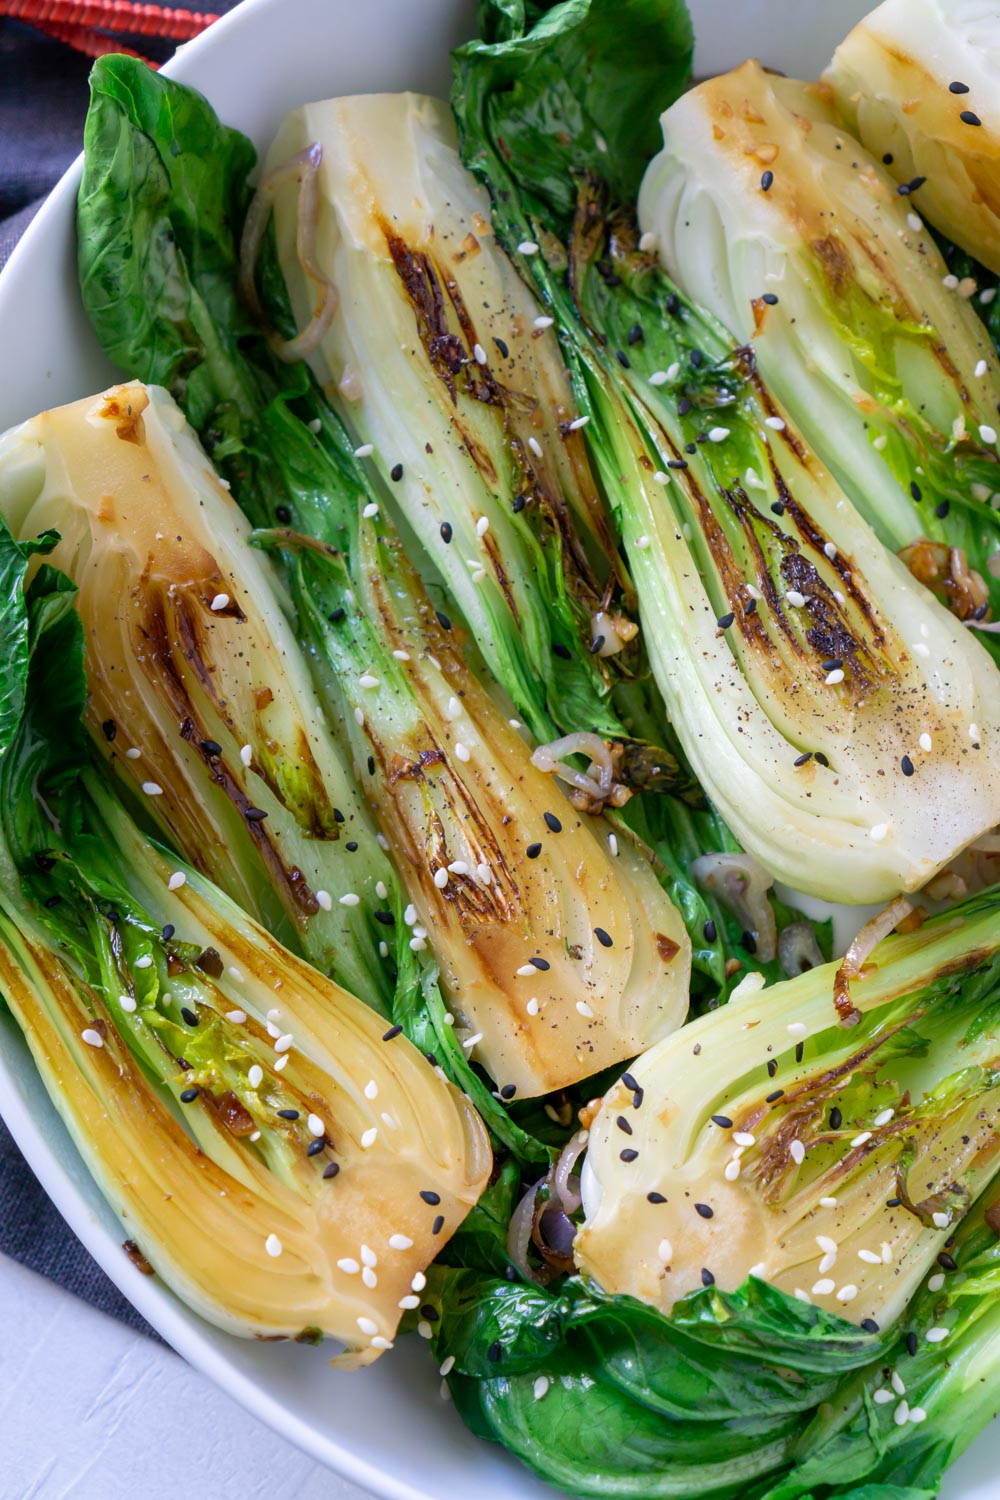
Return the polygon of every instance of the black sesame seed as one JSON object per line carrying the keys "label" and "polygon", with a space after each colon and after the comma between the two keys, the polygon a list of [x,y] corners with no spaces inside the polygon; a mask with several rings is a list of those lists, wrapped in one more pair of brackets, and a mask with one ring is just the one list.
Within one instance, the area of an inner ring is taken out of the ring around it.
{"label": "black sesame seed", "polygon": [[342,607],[338,607],[330,613],[329,618],[330,623],[339,623],[345,618],[346,610]]}
{"label": "black sesame seed", "polygon": [[564,644],[560,642],[555,642],[552,646],[553,654],[561,659],[568,660],[572,660],[572,654],[569,648]]}
{"label": "black sesame seed", "polygon": [[735,616],[732,611],[721,616],[717,620],[717,626],[724,630],[729,628],[734,622]]}
{"label": "black sesame seed", "polygon": [[337,1176],[340,1170],[340,1165],[336,1162],[330,1162],[325,1168],[323,1174],[324,1179],[329,1180]]}
{"label": "black sesame seed", "polygon": [[540,855],[542,848],[542,843],[537,841],[530,844],[526,848],[526,856],[530,859],[535,859]]}
{"label": "black sesame seed", "polygon": [[779,501],[773,502],[770,508],[773,514],[780,517],[784,515],[786,508],[783,502]]}
{"label": "black sesame seed", "polygon": [[513,1098],[516,1092],[516,1084],[506,1084],[499,1091],[502,1098],[506,1100]]}
{"label": "black sesame seed", "polygon": [[191,1087],[183,1089],[179,1096],[180,1102],[186,1104],[194,1101],[199,1095],[201,1091],[199,1087]]}
{"label": "black sesame seed", "polygon": [[192,1071],[192,1064],[183,1057],[177,1057],[176,1060],[179,1067],[184,1071]]}
{"label": "black sesame seed", "polygon": [[107,741],[111,742],[115,739],[117,731],[116,722],[112,719],[106,719],[102,725],[102,730]]}
{"label": "black sesame seed", "polygon": [[768,1059],[766,1064],[768,1076],[772,1078],[775,1076],[778,1068],[778,1063],[776,1059]]}
{"label": "black sesame seed", "polygon": [[796,1044],[795,1051],[795,1059],[796,1063],[801,1063],[804,1055],[804,1043],[800,1041]]}
{"label": "black sesame seed", "polygon": [[613,940],[603,927],[594,927],[594,934],[601,946],[608,948],[613,947]]}
{"label": "black sesame seed", "polygon": [[675,293],[671,293],[667,298],[665,304],[666,311],[672,316],[676,315],[680,309],[680,302],[679,298]]}
{"label": "black sesame seed", "polygon": [[382,1041],[387,1042],[402,1034],[403,1027],[399,1024],[393,1026],[382,1035]]}
{"label": "black sesame seed", "polygon": [[503,358],[507,358],[509,355],[509,348],[507,344],[502,338],[494,336],[494,343]]}
{"label": "black sesame seed", "polygon": [[990,608],[990,601],[984,601],[973,610],[972,619],[978,621],[984,619]]}
{"label": "black sesame seed", "polygon": [[537,955],[532,957],[528,960],[537,970],[544,971],[548,971],[551,967],[549,961]]}
{"label": "black sesame seed", "polygon": [[437,1215],[433,1221],[431,1231],[434,1236],[438,1235],[441,1231],[443,1229],[445,1220],[443,1215]]}
{"label": "black sesame seed", "polygon": [[773,293],[765,293],[762,298],[763,302],[768,305],[777,305],[779,300],[778,296]]}
{"label": "black sesame seed", "polygon": [[616,1126],[626,1134],[631,1136],[633,1132],[632,1127],[626,1117],[619,1115],[616,1120]]}
{"label": "black sesame seed", "polygon": [[166,924],[161,931],[161,937],[164,942],[169,942],[174,936],[176,930],[174,924]]}
{"label": "black sesame seed", "polygon": [[503,1353],[503,1345],[498,1339],[487,1348],[487,1359],[492,1362],[497,1362],[501,1360]]}
{"label": "black sesame seed", "polygon": [[766,1097],[766,1102],[770,1103],[775,1102],[783,1096],[785,1091],[782,1088],[774,1091]]}
{"label": "black sesame seed", "polygon": [[222,754],[222,745],[213,740],[207,739],[200,742],[200,747],[204,753],[210,756],[218,756]]}
{"label": "black sesame seed", "polygon": [[843,1120],[842,1110],[835,1105],[830,1111],[829,1120],[830,1129],[837,1131],[841,1128]]}
{"label": "black sesame seed", "polygon": [[367,758],[367,770],[370,775],[375,775],[375,761],[374,756],[370,755]]}
{"label": "black sesame seed", "polygon": [[601,650],[605,643],[605,636],[599,633],[592,641],[588,649],[590,655],[597,655]]}
{"label": "black sesame seed", "polygon": [[631,368],[631,363],[624,351],[620,350],[615,350],[615,356],[619,364],[626,369]]}
{"label": "black sesame seed", "polygon": [[816,752],[814,758],[818,764],[824,767],[829,767],[829,761],[826,755],[821,752]]}
{"label": "black sesame seed", "polygon": [[762,191],[766,192],[770,190],[774,180],[774,173],[770,170],[765,170],[760,179],[760,184]]}
{"label": "black sesame seed", "polygon": [[453,528],[450,522],[445,521],[440,524],[440,534],[443,540],[446,544],[450,544],[453,536]]}
{"label": "black sesame seed", "polygon": [[893,154],[891,153],[884,153],[882,159],[883,163],[887,165],[891,165],[894,159]]}
{"label": "black sesame seed", "polygon": [[637,1159],[639,1154],[637,1150],[633,1148],[625,1148],[620,1153],[620,1158],[623,1162],[630,1163]]}
{"label": "black sesame seed", "polygon": [[699,1216],[707,1220],[714,1217],[714,1211],[709,1205],[702,1203],[695,1203],[694,1207]]}
{"label": "black sesame seed", "polygon": [[396,463],[390,471],[390,477],[393,482],[399,482],[403,475],[403,467],[402,463]]}
{"label": "black sesame seed", "polygon": [[358,842],[353,840],[346,843],[345,847],[348,852],[357,852],[359,846]]}
{"label": "black sesame seed", "polygon": [[958,81],[954,81],[949,84],[949,90],[952,94],[961,95],[969,92],[969,86],[962,82]]}
{"label": "black sesame seed", "polygon": [[713,1123],[724,1129],[731,1129],[733,1124],[732,1119],[722,1114],[715,1114],[710,1117]]}
{"label": "black sesame seed", "polygon": [[823,661],[822,666],[824,671],[828,672],[841,669],[843,666],[843,658],[829,657]]}
{"label": "black sesame seed", "polygon": [[917,1353],[918,1345],[917,1334],[912,1331],[907,1333],[905,1341],[907,1352],[913,1358]]}
{"label": "black sesame seed", "polygon": [[746,604],[744,610],[745,615],[749,616],[755,613],[757,608],[757,601],[755,597],[751,597]]}
{"label": "black sesame seed", "polygon": [[699,368],[703,365],[705,357],[703,352],[698,349],[692,349],[689,354],[689,361],[693,368]]}
{"label": "black sesame seed", "polygon": [[299,1119],[299,1111],[292,1108],[280,1109],[276,1112],[279,1118],[292,1121]]}
{"label": "black sesame seed", "polygon": [[419,1195],[423,1202],[430,1206],[438,1206],[441,1200],[439,1194],[432,1190],[421,1190]]}
{"label": "black sesame seed", "polygon": [[922,492],[920,487],[915,481],[911,481],[909,488],[912,498],[919,503],[922,499]]}
{"label": "black sesame seed", "polygon": [[181,1015],[186,1024],[193,1027],[199,1025],[199,1018],[196,1012],[187,1007],[181,1007]]}
{"label": "black sesame seed", "polygon": [[452,625],[448,616],[444,613],[440,611],[435,611],[436,617],[439,625],[446,632],[452,630]]}
{"label": "black sesame seed", "polygon": [[957,1270],[957,1263],[951,1255],[945,1251],[940,1251],[937,1256],[937,1264],[947,1271],[953,1271]]}
{"label": "black sesame seed", "polygon": [[689,467],[686,461],[682,459],[676,458],[667,461],[667,467],[676,470],[685,470]]}
{"label": "black sesame seed", "polygon": [[286,526],[291,520],[291,513],[289,508],[284,505],[278,505],[275,510],[275,516],[279,523]]}
{"label": "black sesame seed", "polygon": [[812,757],[812,752],[804,752],[793,761],[793,766],[797,768],[807,763]]}
{"label": "black sesame seed", "polygon": [[963,123],[976,127],[981,126],[982,122],[979,116],[970,110],[963,110],[960,114],[960,118]]}
{"label": "black sesame seed", "polygon": [[556,815],[548,811],[543,813],[543,818],[550,831],[554,833],[558,833],[562,831],[562,823]]}
{"label": "black sesame seed", "polygon": [[904,754],[901,758],[900,763],[900,767],[904,776],[909,777],[913,776],[915,768],[912,761],[908,754]]}
{"label": "black sesame seed", "polygon": [[709,943],[715,942],[717,937],[717,928],[714,919],[709,918],[703,925],[703,936],[705,941]]}
{"label": "black sesame seed", "polygon": [[45,899],[43,904],[46,909],[53,909],[60,904],[63,898],[58,894],[54,894]]}
{"label": "black sesame seed", "polygon": [[656,1205],[660,1205],[667,1202],[666,1196],[656,1191],[652,1191],[646,1194],[648,1203]]}
{"label": "black sesame seed", "polygon": [[318,1138],[310,1142],[307,1148],[307,1157],[312,1157],[317,1155],[326,1148],[326,1139]]}
{"label": "black sesame seed", "polygon": [[879,1325],[873,1318],[866,1318],[861,1321],[859,1326],[865,1331],[869,1333],[875,1334],[879,1332]]}
{"label": "black sesame seed", "polygon": [[517,495],[512,503],[512,509],[513,513],[518,514],[525,508],[527,502],[526,497],[522,495]]}
{"label": "black sesame seed", "polygon": [[373,914],[376,921],[385,926],[389,926],[393,925],[395,920],[393,912],[389,910],[376,910]]}
{"label": "black sesame seed", "polygon": [[935,515],[939,518],[943,519],[947,516],[950,510],[950,503],[946,498],[935,508]]}
{"label": "black sesame seed", "polygon": [[897,1196],[886,1200],[886,1207],[893,1208],[901,1206],[903,1200]]}
{"label": "black sesame seed", "polygon": [[264,821],[268,815],[266,811],[259,808],[251,807],[246,809],[245,816],[248,822],[255,823]]}
{"label": "black sesame seed", "polygon": [[706,1268],[702,1268],[701,1273],[702,1286],[708,1287],[715,1284],[715,1278],[711,1271]]}
{"label": "black sesame seed", "polygon": [[755,935],[750,930],[744,930],[741,935],[741,943],[747,953],[752,954],[756,953],[757,947],[757,943]]}

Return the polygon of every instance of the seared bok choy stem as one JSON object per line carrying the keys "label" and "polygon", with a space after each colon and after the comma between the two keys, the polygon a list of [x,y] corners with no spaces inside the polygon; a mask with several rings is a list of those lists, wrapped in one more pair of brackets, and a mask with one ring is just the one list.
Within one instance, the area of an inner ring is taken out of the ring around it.
{"label": "seared bok choy stem", "polygon": [[[577,399],[592,419],[584,429],[625,542],[656,679],[691,766],[746,850],[791,886],[838,901],[878,900],[918,886],[998,818],[1000,782],[991,750],[1000,730],[1000,682],[991,661],[963,627],[889,555],[779,411],[756,371],[752,351],[737,348],[713,319],[682,299],[638,241],[629,215],[609,199],[600,95],[586,69],[560,60],[561,35],[546,54],[515,36],[488,47],[460,49],[455,97],[466,158],[491,186],[497,228],[510,248],[538,241],[544,252],[519,258],[523,271],[551,300],[575,374]],[[549,118],[581,119],[556,152],[513,123],[528,99]],[[587,56],[587,20],[581,18],[572,56]]]}
{"label": "seared bok choy stem", "polygon": [[413,1046],[367,1007],[291,954],[210,883],[142,835],[110,790],[82,768],[88,754],[77,716],[84,702],[83,642],[70,585],[48,566],[37,575],[26,599],[20,590],[30,550],[1,532],[3,574],[9,581],[0,628],[9,695],[0,747],[3,806],[0,901],[0,987],[32,1051],[43,1080],[98,1184],[142,1256],[180,1297],[211,1322],[241,1336],[335,1338],[345,1345],[342,1364],[369,1363],[391,1344],[403,1310],[413,1304],[427,1264],[476,1200],[491,1169],[486,1132],[471,1106]]}
{"label": "seared bok choy stem", "polygon": [[[991,340],[920,218],[925,189],[921,178],[902,197],[887,169],[847,134],[832,107],[829,87],[769,75],[754,61],[687,93],[662,116],[664,147],[646,171],[639,201],[640,223],[656,240],[660,255],[683,289],[747,342],[770,388],[881,538],[960,620],[973,627],[1000,611],[1000,514],[990,502],[1000,489],[997,443],[1000,367]],[[766,193],[761,184],[766,162],[772,179]]]}
{"label": "seared bok choy stem", "polygon": [[997,111],[997,44],[1000,21],[993,6],[970,5],[963,0],[886,0],[867,15],[838,47],[825,77],[833,87],[840,112],[868,150],[885,162],[901,185],[922,179],[917,201],[931,223],[993,271],[1000,273],[1000,211],[996,190],[1000,151],[1000,118]]}
{"label": "seared bok choy stem", "polygon": [[724,1289],[735,1290],[751,1273],[863,1326],[894,1323],[971,1204],[991,1182],[1000,1164],[1000,1041],[1000,897],[994,889],[904,935],[891,936],[861,961],[818,967],[795,979],[746,994],[640,1058],[607,1096],[591,1129],[582,1185],[586,1219],[576,1241],[576,1262],[608,1292],[631,1294],[666,1309],[710,1275]]}
{"label": "seared bok choy stem", "polygon": [[327,730],[307,668],[285,616],[278,580],[270,562],[248,546],[249,524],[223,488],[179,410],[164,390],[133,383],[39,416],[0,437],[0,512],[17,538],[29,538],[50,527],[61,536],[50,561],[74,579],[87,647],[87,727],[121,778],[190,862],[318,967],[388,1011],[393,989],[386,962],[378,957],[380,888],[394,879],[347,760]]}

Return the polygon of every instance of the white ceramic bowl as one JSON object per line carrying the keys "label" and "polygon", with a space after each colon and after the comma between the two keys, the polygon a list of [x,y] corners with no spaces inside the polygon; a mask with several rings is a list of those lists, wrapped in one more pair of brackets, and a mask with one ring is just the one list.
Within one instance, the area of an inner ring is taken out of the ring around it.
{"label": "white ceramic bowl", "polygon": [[[473,1439],[438,1394],[438,1381],[425,1347],[409,1339],[369,1371],[350,1375],[332,1373],[321,1350],[244,1341],[219,1333],[188,1312],[162,1285],[137,1273],[121,1250],[122,1230],[98,1194],[43,1090],[13,1022],[0,1016],[0,1111],[47,1192],[81,1240],[130,1300],[177,1351],[273,1428],[342,1475],[390,1500],[545,1500],[555,1495],[500,1450]],[[409,89],[447,92],[449,48],[474,30],[473,0],[249,0],[181,52],[169,68],[171,75],[204,91],[222,117],[265,147],[285,110],[305,101],[345,93]],[[74,206],[80,164],[65,175],[0,276],[0,430],[47,407],[82,396],[109,383],[113,373],[98,349],[79,305],[75,264]],[[869,7],[863,0],[690,0],[698,37],[697,71],[716,72],[753,55],[790,72],[818,71],[849,26]],[[996,1496],[997,1440],[987,1435],[949,1477],[944,1493],[951,1500],[986,1500]]]}

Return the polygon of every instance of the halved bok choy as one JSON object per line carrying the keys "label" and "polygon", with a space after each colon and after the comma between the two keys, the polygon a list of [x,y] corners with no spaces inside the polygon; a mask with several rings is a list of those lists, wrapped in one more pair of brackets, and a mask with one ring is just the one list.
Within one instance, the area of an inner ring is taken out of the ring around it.
{"label": "halved bok choy", "polygon": [[128,1239],[127,1249],[140,1268],[155,1272],[192,1308],[222,1329],[248,1337],[334,1338],[343,1344],[342,1364],[367,1364],[390,1347],[404,1310],[416,1304],[425,1268],[480,1195],[492,1163],[486,1132],[472,1107],[398,1030],[282,946],[211,883],[142,833],[92,767],[79,720],[85,695],[83,635],[68,581],[46,564],[22,593],[31,544],[20,546],[1,528],[0,565],[5,582],[0,628],[5,694],[0,740],[0,990],[24,1035],[47,1090]]}
{"label": "halved bok choy", "polygon": [[1000,489],[997,443],[1000,366],[991,340],[957,278],[951,274],[922,218],[927,183],[914,176],[902,193],[886,168],[848,134],[833,108],[829,86],[769,75],[754,61],[687,93],[662,116],[664,147],[647,168],[639,200],[640,225],[654,237],[664,264],[689,296],[710,310],[750,349],[768,386],[882,540],[966,625],[975,628],[1000,612],[1000,515],[992,500]]}
{"label": "halved bok choy", "polygon": [[287,604],[272,563],[248,545],[250,525],[221,485],[183,415],[165,391],[134,382],[38,416],[0,437],[0,514],[20,540],[50,529],[60,534],[49,561],[73,579],[87,646],[88,693],[86,721],[96,743],[148,813],[188,860],[281,938],[352,990],[388,1011],[393,989],[387,963],[378,956],[380,888],[394,879],[350,765],[325,724],[305,661],[286,617]]}

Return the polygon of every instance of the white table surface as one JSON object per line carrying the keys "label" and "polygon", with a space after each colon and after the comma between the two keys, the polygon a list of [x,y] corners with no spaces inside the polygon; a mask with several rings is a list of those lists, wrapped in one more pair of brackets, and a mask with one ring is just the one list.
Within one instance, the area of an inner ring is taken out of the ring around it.
{"label": "white table surface", "polygon": [[371,1500],[367,1493],[337,1477],[270,1431],[163,1346],[122,1325],[47,1280],[0,1255],[0,1500],[177,1500],[181,1496],[219,1500]]}

